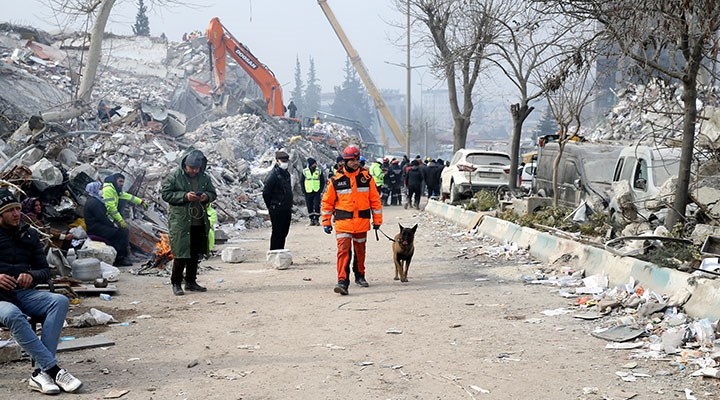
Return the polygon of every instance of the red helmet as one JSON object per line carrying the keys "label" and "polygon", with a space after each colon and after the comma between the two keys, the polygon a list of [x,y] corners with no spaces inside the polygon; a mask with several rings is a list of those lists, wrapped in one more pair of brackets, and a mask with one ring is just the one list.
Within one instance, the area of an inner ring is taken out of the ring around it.
{"label": "red helmet", "polygon": [[344,150],[342,155],[343,159],[352,159],[359,158],[360,156],[360,149],[355,145],[348,145]]}

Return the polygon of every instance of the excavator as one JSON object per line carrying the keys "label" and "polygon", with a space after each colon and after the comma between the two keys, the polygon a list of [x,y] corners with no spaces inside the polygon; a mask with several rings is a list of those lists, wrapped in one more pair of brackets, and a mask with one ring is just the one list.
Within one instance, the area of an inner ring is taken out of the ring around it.
{"label": "excavator", "polygon": [[[388,125],[400,147],[404,149],[406,139],[401,130],[400,126],[390,111],[376,86],[373,82],[365,66],[356,50],[354,49],[328,4],[326,0],[317,0],[325,15],[342,44],[352,64],[363,82],[373,101],[376,108],[383,117]],[[381,139],[386,148],[389,148],[387,139],[381,125],[380,130]]]}
{"label": "excavator", "polygon": [[224,97],[227,55],[230,55],[257,84],[260,88],[267,104],[267,111],[270,116],[283,117],[285,113],[285,107],[283,102],[282,87],[271,70],[254,56],[247,47],[237,40],[225,27],[220,21],[218,17],[213,17],[206,31],[207,35],[213,79],[212,95],[215,105],[221,104],[225,101]]}

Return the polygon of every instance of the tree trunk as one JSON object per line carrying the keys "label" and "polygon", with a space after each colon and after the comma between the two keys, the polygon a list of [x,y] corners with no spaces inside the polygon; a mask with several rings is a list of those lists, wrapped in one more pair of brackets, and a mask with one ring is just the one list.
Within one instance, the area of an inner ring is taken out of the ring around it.
{"label": "tree trunk", "polygon": [[468,130],[470,123],[469,119],[461,115],[454,117],[453,136],[453,152],[455,152],[462,148],[465,148],[467,138]]}
{"label": "tree trunk", "polygon": [[[91,33],[91,40],[87,57],[86,67],[82,75],[77,97],[72,103],[72,105],[62,110],[48,112],[41,115],[46,122],[54,122],[65,121],[76,118],[86,112],[91,99],[92,90],[102,54],[102,41],[109,16],[115,3],[115,0],[104,0],[100,7],[99,12]],[[21,143],[28,141],[30,132],[26,122],[14,132],[10,139],[11,142]]]}
{"label": "tree trunk", "polygon": [[553,162],[552,182],[553,194],[553,203],[552,201],[553,208],[557,208],[559,203],[558,182],[558,175],[559,165],[563,154],[566,141],[559,139],[558,142],[558,152]]}
{"label": "tree trunk", "polygon": [[519,152],[522,129],[522,125],[526,119],[534,109],[534,107],[529,107],[525,101],[521,104],[512,104],[510,109],[513,123],[513,128],[511,142],[511,152],[510,177],[509,186],[511,190],[517,189],[518,178],[517,173],[520,155]]}
{"label": "tree trunk", "polygon": [[665,225],[670,231],[679,222],[685,219],[685,210],[688,203],[688,195],[694,146],[695,128],[697,120],[697,72],[692,73],[693,68],[688,68],[690,71],[687,76],[683,81],[683,93],[684,113],[683,134],[680,165],[673,208],[668,214],[665,221]]}

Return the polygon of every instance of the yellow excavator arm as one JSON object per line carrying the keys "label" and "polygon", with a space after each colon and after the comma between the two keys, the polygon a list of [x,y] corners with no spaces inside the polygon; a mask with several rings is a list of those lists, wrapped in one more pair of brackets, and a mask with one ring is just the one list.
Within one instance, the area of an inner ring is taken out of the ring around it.
{"label": "yellow excavator arm", "polygon": [[[390,111],[376,86],[373,82],[366,68],[359,55],[350,42],[329,6],[326,0],[317,0],[320,6],[342,44],[351,62],[365,86],[373,101],[376,108],[383,117],[401,148],[405,148],[405,137],[402,132],[400,126]],[[381,126],[380,131],[381,139],[386,148],[389,148],[387,139]]]}

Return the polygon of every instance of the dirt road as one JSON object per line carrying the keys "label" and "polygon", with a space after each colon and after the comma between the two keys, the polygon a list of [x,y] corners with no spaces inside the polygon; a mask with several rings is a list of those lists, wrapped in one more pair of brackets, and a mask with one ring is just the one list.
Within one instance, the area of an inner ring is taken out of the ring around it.
{"label": "dirt road", "polygon": [[[574,319],[571,314],[547,317],[541,311],[572,307],[572,300],[562,298],[550,287],[522,284],[521,275],[534,273],[538,266],[521,257],[516,260],[462,256],[497,246],[492,242],[473,239],[450,224],[426,214],[391,207],[385,209],[383,231],[392,236],[403,225],[419,224],[415,258],[409,272],[409,283],[394,282],[389,240],[369,234],[367,289],[351,284],[349,296],[341,296],[331,291],[336,281],[334,236],[323,234],[322,228],[293,224],[286,246],[293,251],[294,265],[288,270],[271,270],[264,265],[270,230],[246,231],[226,245],[246,247],[250,255],[246,263],[224,264],[217,258],[203,264],[212,267],[198,278],[210,291],[173,297],[167,277],[122,274],[117,284],[121,291],[109,301],[86,297],[72,312],[73,316],[93,306],[131,324],[111,327],[101,333],[115,341],[115,346],[60,353],[61,363],[86,383],[79,395],[61,394],[61,398],[100,399],[113,390],[130,390],[122,399],[626,399],[686,399],[683,389],[690,388],[698,399],[717,398],[716,382],[692,378],[668,361],[630,360],[631,351],[605,350],[606,342],[588,334],[599,322]],[[43,397],[28,390],[29,361],[1,365],[0,399],[25,399]],[[97,333],[93,330],[71,329],[62,334],[80,337]],[[639,375],[634,382],[624,382],[615,372],[632,373]]]}

